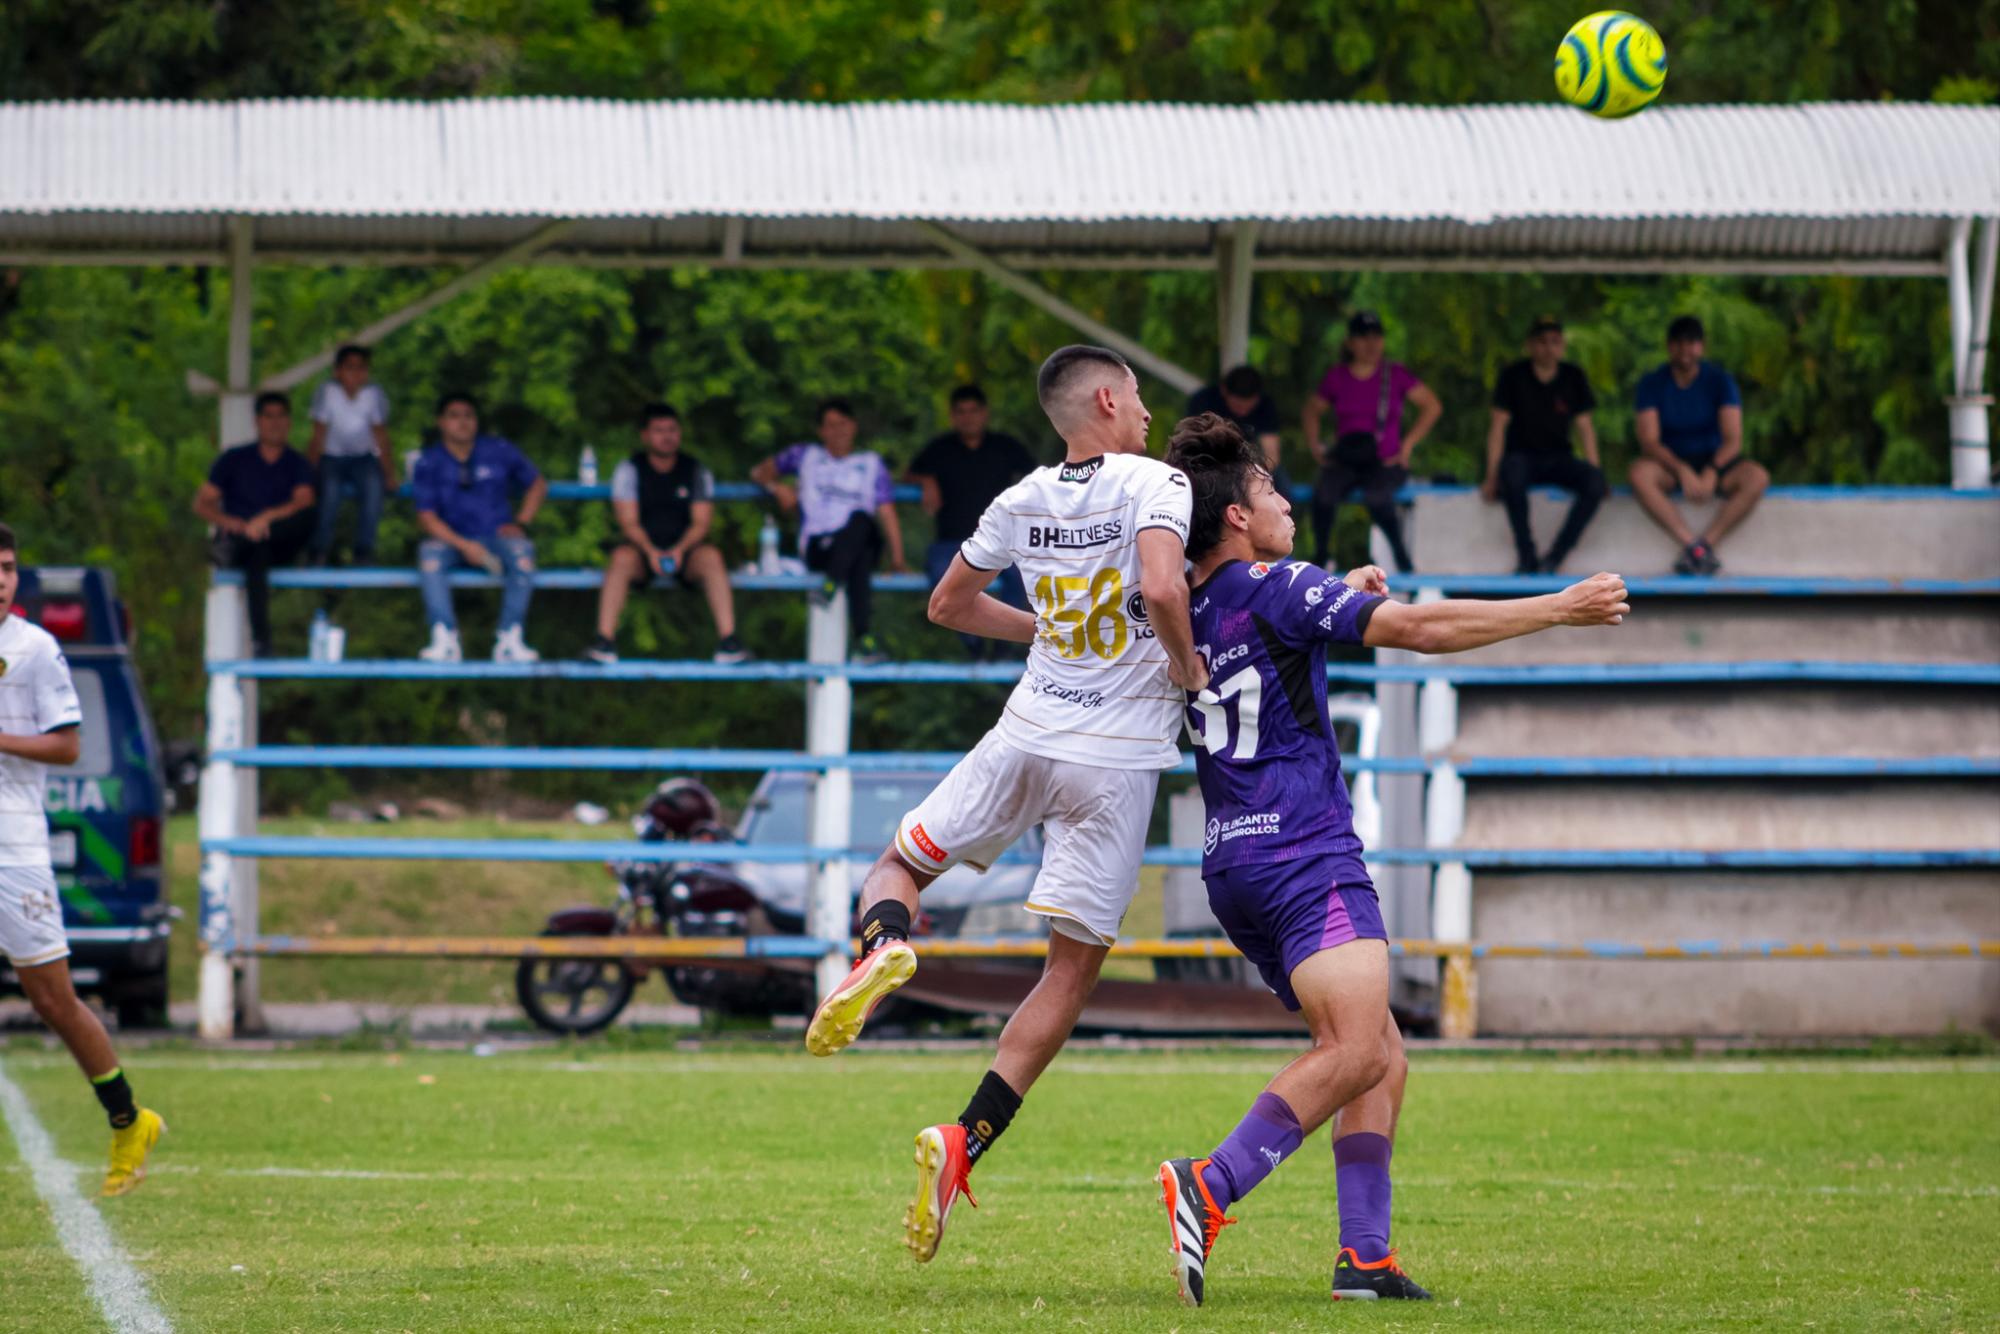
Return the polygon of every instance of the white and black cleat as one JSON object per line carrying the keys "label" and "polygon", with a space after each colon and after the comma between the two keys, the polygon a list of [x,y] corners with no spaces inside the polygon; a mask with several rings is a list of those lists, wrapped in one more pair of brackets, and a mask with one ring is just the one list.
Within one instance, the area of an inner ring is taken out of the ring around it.
{"label": "white and black cleat", "polygon": [[1158,1174],[1162,1192],[1161,1201],[1168,1212],[1175,1274],[1179,1298],[1185,1306],[1199,1307],[1204,1301],[1206,1264],[1219,1229],[1234,1222],[1218,1209],[1201,1178],[1200,1169],[1209,1161],[1178,1158],[1161,1163]]}

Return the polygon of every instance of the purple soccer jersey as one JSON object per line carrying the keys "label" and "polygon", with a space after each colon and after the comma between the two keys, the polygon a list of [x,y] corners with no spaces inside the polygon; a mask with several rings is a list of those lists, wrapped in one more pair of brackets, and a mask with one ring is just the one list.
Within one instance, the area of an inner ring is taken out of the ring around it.
{"label": "purple soccer jersey", "polygon": [[1326,644],[1360,642],[1380,597],[1358,591],[1306,561],[1254,564],[1232,561],[1219,568],[1190,595],[1194,642],[1210,666],[1210,685],[1189,703],[1187,718],[1207,813],[1202,873],[1206,878],[1232,866],[1274,863],[1321,853],[1359,854],[1361,849],[1327,711]]}

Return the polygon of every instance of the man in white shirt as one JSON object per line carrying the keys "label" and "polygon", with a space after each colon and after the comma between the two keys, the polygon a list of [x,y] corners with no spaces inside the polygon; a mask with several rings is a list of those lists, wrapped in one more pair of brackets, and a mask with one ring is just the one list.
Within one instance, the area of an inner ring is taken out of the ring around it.
{"label": "man in white shirt", "polygon": [[346,496],[354,497],[357,512],[352,554],[357,565],[372,560],[384,496],[398,487],[396,467],[387,429],[389,403],[382,389],[371,381],[370,352],[365,346],[347,345],[337,351],[332,376],[316,389],[309,412],[313,426],[307,454],[319,475],[318,525],[312,548],[315,563],[323,563],[331,556],[339,511]]}
{"label": "man in white shirt", "polygon": [[[994,1062],[958,1122],[931,1126],[917,1135],[918,1194],[906,1217],[906,1242],[919,1261],[931,1260],[973,1164],[1003,1132],[1030,1086],[1060,1050],[1082,1010],[1135,891],[1160,771],[1176,765],[1185,690],[1201,690],[1209,673],[1193,644],[1184,567],[1192,501],[1186,476],[1145,454],[1149,418],[1130,367],[1110,349],[1070,345],[1049,356],[1037,379],[1040,403],[1068,447],[1064,463],[1036,471],[995,498],[931,595],[930,619],[962,632],[1032,645],[1025,673],[995,727],[901,823],[895,842],[871,869],[861,893],[863,957],[816,1013],[806,1037],[809,1051],[826,1056],[854,1041],[873,1006],[914,974],[917,959],[906,942],[921,890],[960,861],[983,869],[1034,823],[1045,827],[1045,856],[1026,908],[1051,924],[1046,972],[1003,1030]],[[1017,564],[1037,611],[1011,608],[983,592],[996,571]]]}
{"label": "man in white shirt", "polygon": [[15,537],[10,527],[0,523],[0,945],[34,1011],[59,1035],[89,1080],[114,1132],[103,1194],[120,1196],[143,1180],[145,1159],[166,1127],[157,1113],[137,1106],[102,1023],[78,997],[70,980],[60,898],[51,860],[44,802],[48,767],[74,765],[80,754],[81,705],[59,646],[48,632],[12,612],[20,580]]}

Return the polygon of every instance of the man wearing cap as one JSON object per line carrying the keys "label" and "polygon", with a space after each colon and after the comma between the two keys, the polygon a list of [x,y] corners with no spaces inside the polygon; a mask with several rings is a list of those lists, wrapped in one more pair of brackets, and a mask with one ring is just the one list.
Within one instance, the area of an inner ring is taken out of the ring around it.
{"label": "man wearing cap", "polygon": [[[1487,465],[1480,493],[1489,502],[1504,502],[1517,553],[1517,575],[1556,571],[1573,548],[1609,490],[1601,469],[1593,420],[1594,396],[1582,368],[1561,358],[1566,346],[1562,325],[1553,315],[1542,315],[1533,322],[1526,338],[1527,358],[1506,366],[1496,379],[1487,445]],[[1574,496],[1566,521],[1545,556],[1537,557],[1529,520],[1528,495],[1535,486],[1554,486]],[[1582,446],[1582,459],[1572,451],[1572,430]]]}
{"label": "man wearing cap", "polygon": [[[1634,430],[1641,454],[1631,465],[1629,478],[1635,497],[1648,515],[1682,545],[1673,569],[1680,574],[1713,575],[1722,568],[1714,548],[1725,534],[1751,512],[1770,482],[1768,471],[1742,455],[1742,398],[1733,377],[1720,367],[1704,360],[1704,329],[1696,317],[1684,315],[1673,320],[1667,331],[1668,361],[1641,379],[1636,392]],[[1703,533],[1695,534],[1671,498],[1675,489],[1697,504],[1722,494],[1724,502]]]}

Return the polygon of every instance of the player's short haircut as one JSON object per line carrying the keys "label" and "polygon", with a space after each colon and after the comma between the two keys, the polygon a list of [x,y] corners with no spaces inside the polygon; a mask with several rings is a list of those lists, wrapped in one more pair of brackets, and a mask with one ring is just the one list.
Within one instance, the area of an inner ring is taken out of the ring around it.
{"label": "player's short haircut", "polygon": [[280,407],[289,415],[291,410],[289,395],[278,391],[265,391],[258,394],[254,400],[253,415],[261,415],[266,407],[274,405]]}
{"label": "player's short haircut", "polygon": [[333,365],[337,368],[342,367],[350,358],[358,358],[365,364],[372,362],[372,354],[369,347],[357,344],[348,344],[340,347],[336,352]]}
{"label": "player's short haircut", "polygon": [[448,391],[437,400],[435,415],[441,416],[451,407],[456,404],[464,404],[476,417],[481,415],[479,403],[468,391]]}
{"label": "player's short haircut", "polygon": [[960,403],[969,402],[986,406],[988,401],[983,389],[977,383],[967,383],[960,385],[953,390],[949,398],[950,406],[956,408]]}
{"label": "player's short haircut", "polygon": [[638,426],[642,431],[648,428],[655,420],[668,419],[678,422],[681,416],[675,407],[665,402],[652,402],[643,407],[639,416]]}
{"label": "player's short haircut", "polygon": [[1704,340],[1704,330],[1701,321],[1693,315],[1682,315],[1675,318],[1669,325],[1667,331],[1667,342],[1672,343],[1700,342]]}
{"label": "player's short haircut", "polygon": [[828,412],[836,412],[852,420],[859,420],[850,399],[836,396],[823,399],[818,403],[815,414],[815,422],[823,421]]}
{"label": "player's short haircut", "polygon": [[1130,366],[1122,356],[1108,348],[1090,345],[1068,345],[1057,350],[1046,359],[1038,374],[1038,399],[1045,413],[1060,427],[1069,412],[1067,400],[1072,392],[1090,377],[1107,373],[1131,374]]}
{"label": "player's short haircut", "polygon": [[11,526],[5,523],[0,523],[0,552],[13,552],[18,550],[16,537]]}
{"label": "player's short haircut", "polygon": [[1241,365],[1230,370],[1223,380],[1222,387],[1225,392],[1233,396],[1244,398],[1254,398],[1262,395],[1264,384],[1262,376],[1253,366]]}
{"label": "player's short haircut", "polygon": [[1196,561],[1219,545],[1224,532],[1224,513],[1231,504],[1247,506],[1255,476],[1265,471],[1261,453],[1246,440],[1233,422],[1214,414],[1206,413],[1180,420],[1172,430],[1165,461],[1188,476],[1192,491],[1192,511],[1186,556]]}

